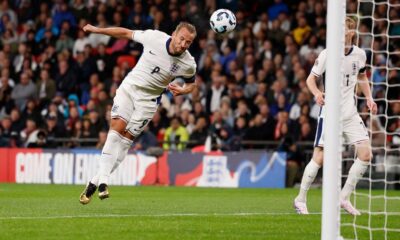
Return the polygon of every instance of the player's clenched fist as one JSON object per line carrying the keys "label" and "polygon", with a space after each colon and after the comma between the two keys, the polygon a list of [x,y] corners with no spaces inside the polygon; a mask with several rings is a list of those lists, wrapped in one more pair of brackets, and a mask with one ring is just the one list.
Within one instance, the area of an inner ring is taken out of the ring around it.
{"label": "player's clenched fist", "polygon": [[90,24],[86,24],[83,28],[84,31],[87,32],[96,32],[97,29],[98,28]]}
{"label": "player's clenched fist", "polygon": [[316,102],[319,106],[323,106],[325,103],[324,98],[324,94],[323,92],[319,92],[319,93],[315,95],[315,98]]}

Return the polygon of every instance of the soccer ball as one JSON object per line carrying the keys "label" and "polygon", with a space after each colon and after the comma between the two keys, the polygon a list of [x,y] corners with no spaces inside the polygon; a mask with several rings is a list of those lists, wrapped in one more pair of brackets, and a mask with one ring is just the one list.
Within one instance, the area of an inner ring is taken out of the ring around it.
{"label": "soccer ball", "polygon": [[228,33],[234,30],[236,26],[236,18],[235,16],[230,10],[226,9],[219,9],[215,11],[214,11],[210,18],[210,25],[212,30],[217,33],[220,34]]}

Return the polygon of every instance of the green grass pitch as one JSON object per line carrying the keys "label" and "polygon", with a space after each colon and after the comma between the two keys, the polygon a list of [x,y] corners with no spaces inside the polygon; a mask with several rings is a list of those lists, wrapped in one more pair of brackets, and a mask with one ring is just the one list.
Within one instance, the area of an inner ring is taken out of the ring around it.
{"label": "green grass pitch", "polygon": [[[14,240],[25,239],[118,239],[280,239],[320,239],[321,219],[321,190],[310,190],[308,200],[309,209],[313,214],[305,216],[295,214],[291,202],[297,193],[297,189],[233,189],[166,187],[130,187],[110,186],[111,198],[103,201],[95,197],[89,205],[83,206],[79,204],[78,197],[84,186],[58,185],[0,184],[0,239]],[[379,228],[384,226],[385,220],[388,228],[400,229],[400,215],[389,215],[386,220],[384,215],[372,215],[364,214],[356,219],[356,224]],[[357,232],[358,239],[385,239],[383,230],[370,232],[360,228]],[[400,200],[387,200],[387,211],[400,212]],[[373,199],[371,206],[374,211],[383,211],[383,199]],[[355,239],[353,227],[342,227],[342,235],[346,238]],[[359,198],[359,207],[365,210],[368,206],[368,199]],[[389,232],[386,239],[400,239],[400,232]],[[353,223],[353,218],[348,215],[342,214],[342,222]],[[387,191],[388,196],[400,197],[400,191]],[[382,194],[382,191],[373,191],[374,195]]]}

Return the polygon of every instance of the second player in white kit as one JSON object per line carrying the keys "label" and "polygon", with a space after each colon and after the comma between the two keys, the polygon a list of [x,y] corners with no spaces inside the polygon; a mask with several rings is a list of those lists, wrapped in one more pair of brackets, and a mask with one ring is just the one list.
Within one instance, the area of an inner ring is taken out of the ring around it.
{"label": "second player in white kit", "polygon": [[[368,132],[364,124],[357,111],[355,99],[355,87],[357,83],[366,99],[367,105],[370,110],[375,115],[377,111],[377,107],[372,97],[367,77],[365,71],[366,56],[365,51],[352,44],[352,39],[355,34],[355,21],[350,18],[346,18],[345,45],[345,56],[342,63],[343,71],[343,76],[341,86],[341,102],[340,100],[341,111],[342,135],[344,139],[344,143],[355,145],[356,153],[357,157],[349,171],[347,180],[340,194],[340,206],[351,215],[359,215],[361,214],[357,209],[353,207],[349,199],[359,180],[367,170],[372,157],[371,147]],[[319,170],[323,163],[324,130],[325,128],[324,119],[326,115],[324,105],[324,94],[318,87],[316,83],[318,79],[322,78],[326,68],[327,51],[325,50],[320,53],[307,80],[307,85],[321,108],[314,145],[313,157],[306,167],[304,171],[299,192],[294,201],[294,207],[298,214],[308,214],[307,202],[307,193]]]}
{"label": "second player in white kit", "polygon": [[[344,73],[341,91],[341,100],[340,104],[342,124],[344,143],[349,144],[354,144],[369,139],[368,132],[362,120],[357,111],[354,92],[355,87],[358,81],[358,76],[365,73],[365,68],[366,56],[365,51],[354,45],[353,45],[345,55],[343,66]],[[321,110],[319,115],[317,131],[314,146],[318,146],[323,147],[324,143],[324,129],[325,107],[321,105]],[[323,76],[326,66],[326,50],[323,50],[318,57],[310,73],[319,78]]]}
{"label": "second player in white kit", "polygon": [[[80,196],[80,203],[85,204],[89,203],[93,195],[98,188],[100,199],[109,198],[108,183],[110,175],[124,159],[135,138],[139,136],[143,129],[152,119],[159,105],[162,93],[169,89],[174,95],[189,94],[195,87],[196,64],[188,49],[196,36],[196,30],[194,26],[185,22],[181,22],[171,36],[163,32],[155,30],[131,30],[119,27],[103,28],[98,28],[88,24],[83,28],[85,32],[108,35],[113,37],[133,40],[143,45],[143,52],[137,64],[125,78],[117,91],[111,111],[111,123],[106,142],[103,148],[99,163],[99,171],[90,181]],[[170,82],[179,76],[186,82],[181,86]]]}

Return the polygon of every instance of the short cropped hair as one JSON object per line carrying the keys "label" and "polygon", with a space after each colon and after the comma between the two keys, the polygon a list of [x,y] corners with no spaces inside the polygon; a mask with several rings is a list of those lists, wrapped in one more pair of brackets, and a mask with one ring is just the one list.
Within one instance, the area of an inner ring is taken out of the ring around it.
{"label": "short cropped hair", "polygon": [[192,34],[197,35],[197,32],[195,26],[187,22],[180,22],[176,27],[175,31],[178,32],[180,29],[185,28]]}

